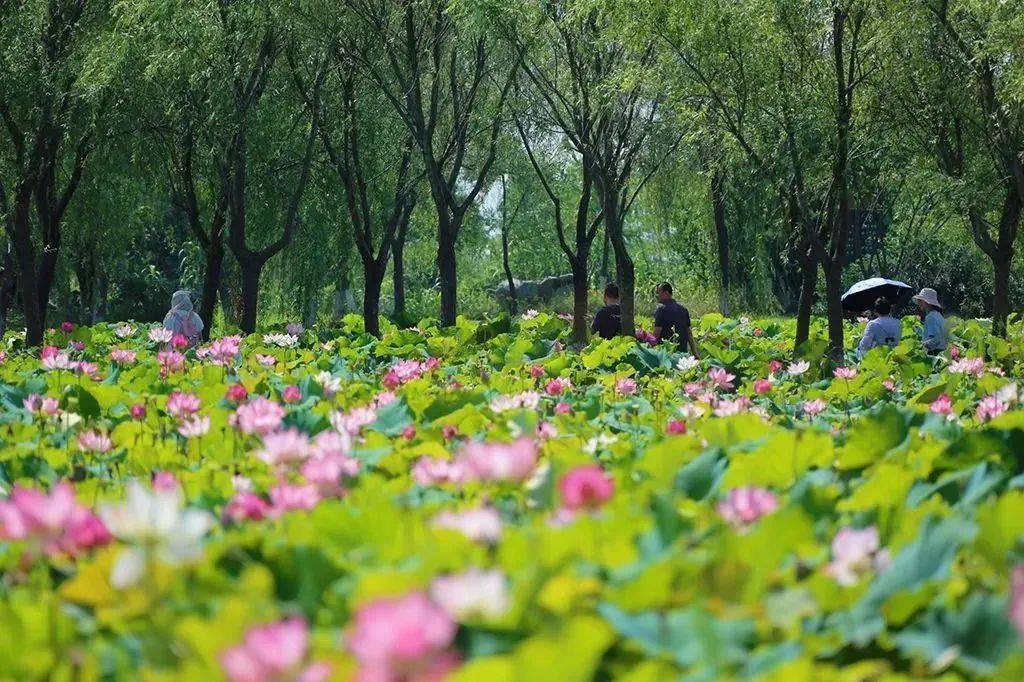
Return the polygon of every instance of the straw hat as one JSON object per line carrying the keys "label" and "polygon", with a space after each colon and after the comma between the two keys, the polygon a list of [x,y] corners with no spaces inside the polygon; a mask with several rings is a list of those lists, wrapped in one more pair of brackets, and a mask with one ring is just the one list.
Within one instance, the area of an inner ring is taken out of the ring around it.
{"label": "straw hat", "polygon": [[942,309],[945,307],[939,302],[937,293],[935,289],[925,287],[919,293],[912,298],[916,301],[920,301],[937,308]]}

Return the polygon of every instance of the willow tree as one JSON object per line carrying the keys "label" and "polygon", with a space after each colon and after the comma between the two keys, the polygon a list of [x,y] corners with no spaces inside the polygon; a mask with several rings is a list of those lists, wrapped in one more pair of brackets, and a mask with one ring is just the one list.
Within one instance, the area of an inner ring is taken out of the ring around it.
{"label": "willow tree", "polygon": [[456,244],[468,212],[484,188],[496,156],[505,103],[515,77],[516,63],[484,26],[474,22],[475,18],[445,0],[343,0],[341,6],[358,20],[352,30],[361,31],[374,38],[364,50],[352,55],[366,75],[379,87],[409,131],[415,145],[436,214],[437,226],[437,263],[440,287],[440,318],[442,325],[454,325],[457,313],[457,283]]}
{"label": "willow tree", "polygon": [[1024,116],[1020,108],[1024,54],[1018,40],[1024,19],[1015,3],[972,3],[953,0],[931,0],[911,3],[901,0],[890,5],[889,19],[903,29],[890,41],[900,85],[892,113],[894,120],[918,142],[920,150],[931,156],[946,181],[945,190],[962,213],[970,237],[991,262],[993,270],[992,311],[993,332],[1005,337],[1011,305],[1011,273],[1024,203]]}
{"label": "willow tree", "polygon": [[109,57],[112,20],[109,1],[53,0],[46,2],[4,3],[0,27],[0,213],[11,247],[26,326],[26,345],[41,344],[47,310],[60,256],[62,224],[87,167],[88,158],[112,126],[112,93],[106,85],[116,69],[116,58]]}

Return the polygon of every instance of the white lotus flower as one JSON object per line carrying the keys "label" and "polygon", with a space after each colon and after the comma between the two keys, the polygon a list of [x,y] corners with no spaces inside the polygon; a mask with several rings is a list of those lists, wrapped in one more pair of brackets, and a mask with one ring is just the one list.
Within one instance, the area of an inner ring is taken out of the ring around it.
{"label": "white lotus flower", "polygon": [[810,363],[805,360],[801,360],[790,363],[786,370],[787,373],[793,376],[798,376],[807,372],[810,368]]}
{"label": "white lotus flower", "polygon": [[272,345],[284,348],[292,348],[298,345],[299,341],[298,337],[290,334],[275,333],[271,334],[265,334],[263,337],[263,342],[268,345]]}
{"label": "white lotus flower", "polygon": [[122,550],[113,567],[110,580],[113,587],[120,589],[137,584],[145,573],[150,562],[155,559],[170,565],[178,565],[196,560],[202,556],[203,539],[213,523],[213,517],[205,511],[184,508],[180,489],[154,491],[136,481],[128,483],[126,502],[120,505],[102,505],[99,510],[100,517],[112,535],[129,546]]}
{"label": "white lotus flower", "polygon": [[454,618],[465,619],[480,616],[487,618],[499,618],[507,612],[511,604],[506,578],[500,570],[488,570],[470,569],[461,574],[442,576],[434,579],[429,588],[431,598]]}
{"label": "white lotus flower", "polygon": [[682,372],[689,372],[699,367],[700,361],[695,357],[691,355],[684,355],[676,364],[677,369]]}

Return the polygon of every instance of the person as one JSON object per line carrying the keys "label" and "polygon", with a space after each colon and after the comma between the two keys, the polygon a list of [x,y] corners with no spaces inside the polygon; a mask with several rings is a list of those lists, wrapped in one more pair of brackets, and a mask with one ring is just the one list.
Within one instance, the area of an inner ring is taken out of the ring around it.
{"label": "person", "polygon": [[918,308],[923,323],[922,334],[922,344],[929,355],[936,355],[945,350],[948,344],[948,331],[944,315],[944,309],[939,300],[935,289],[925,287],[913,299]]}
{"label": "person", "polygon": [[202,319],[194,311],[189,292],[182,290],[178,290],[172,295],[171,308],[164,318],[164,327],[185,337],[191,346],[199,342],[204,326]]}
{"label": "person", "polygon": [[868,322],[861,340],[858,346],[858,353],[862,356],[873,348],[884,345],[893,348],[900,342],[902,335],[902,323],[891,315],[892,304],[884,297],[880,297],[874,303],[874,319]]}
{"label": "person", "polygon": [[673,290],[671,284],[663,281],[656,289],[656,293],[659,304],[654,315],[654,328],[653,332],[659,343],[670,341],[674,341],[683,347],[689,347],[693,356],[699,358],[698,348],[693,335],[690,315],[688,310],[673,298]]}
{"label": "person", "polygon": [[620,288],[614,283],[608,283],[603,292],[604,305],[596,313],[592,323],[591,330],[603,339],[610,339],[619,334],[621,326]]}

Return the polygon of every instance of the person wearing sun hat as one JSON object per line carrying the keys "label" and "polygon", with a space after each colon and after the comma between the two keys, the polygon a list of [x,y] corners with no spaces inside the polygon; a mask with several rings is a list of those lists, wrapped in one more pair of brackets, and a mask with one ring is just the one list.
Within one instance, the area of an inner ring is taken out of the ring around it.
{"label": "person wearing sun hat", "polygon": [[929,355],[935,355],[944,350],[948,344],[948,332],[944,314],[944,308],[939,301],[936,289],[925,287],[913,299],[917,306],[923,321],[922,338],[922,344]]}

